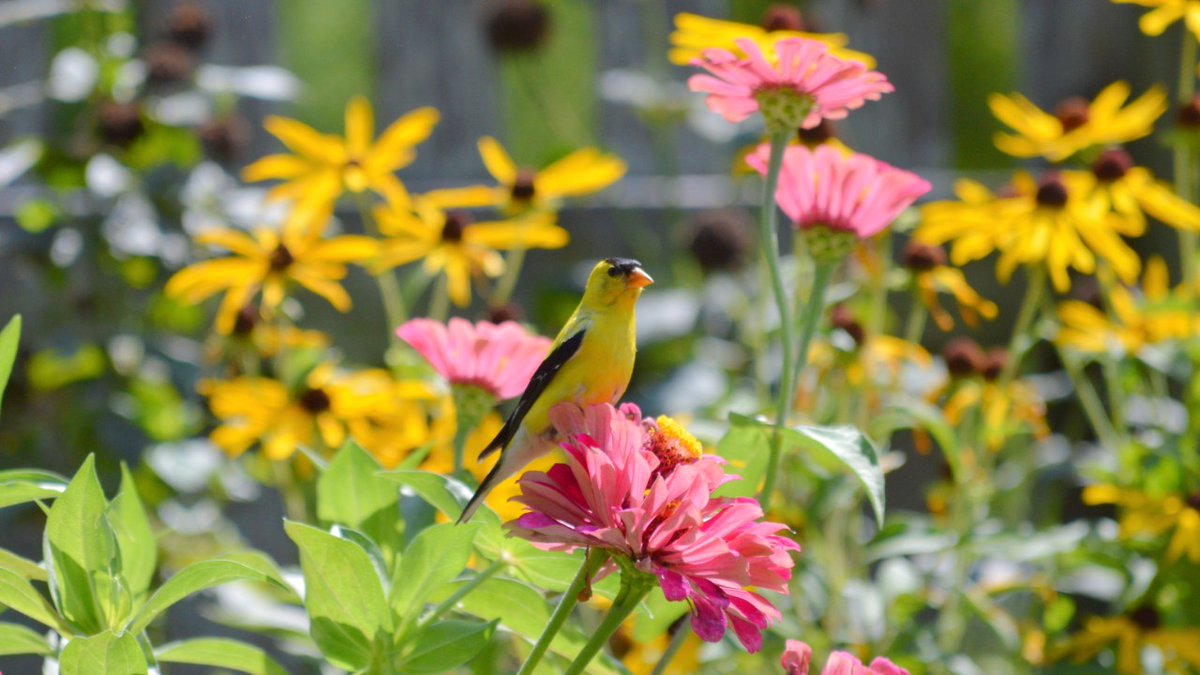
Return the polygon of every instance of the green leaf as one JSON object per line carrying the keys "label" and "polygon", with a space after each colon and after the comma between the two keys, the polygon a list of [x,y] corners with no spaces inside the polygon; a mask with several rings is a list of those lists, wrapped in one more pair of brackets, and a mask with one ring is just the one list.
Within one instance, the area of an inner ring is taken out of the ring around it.
{"label": "green leaf", "polygon": [[15,361],[21,330],[21,318],[19,314],[12,317],[0,333],[0,404],[11,374]]}
{"label": "green leaf", "polygon": [[145,675],[148,669],[146,661],[134,635],[129,633],[116,634],[110,631],[106,631],[92,637],[78,638],[70,641],[63,650],[59,665],[59,675]]}
{"label": "green leaf", "polygon": [[404,546],[397,526],[400,520],[399,495],[396,484],[380,476],[381,468],[374,458],[353,441],[348,441],[337,454],[317,480],[317,515],[323,523],[343,525],[362,532],[371,538],[385,553],[389,559]]}
{"label": "green leaf", "polygon": [[[423,471],[392,471],[379,474],[384,478],[399,484],[409,489],[452,520],[456,520],[474,491],[461,482],[449,477]],[[498,516],[486,505],[477,510],[470,524],[479,524],[480,530],[475,542],[480,551],[491,559],[496,559],[503,553],[506,538]]]}
{"label": "green leaf", "polygon": [[[537,640],[549,622],[551,611],[542,592],[518,581],[493,576],[458,601],[456,609],[487,621],[495,621],[511,632],[524,638],[531,644]],[[569,625],[565,625],[551,642],[550,651],[570,659],[577,655],[586,642],[586,638]],[[449,596],[467,581],[450,583],[430,598],[434,601],[440,601]],[[610,672],[598,662],[593,664],[591,668]],[[578,572],[579,562],[575,560],[575,567]],[[570,561],[574,558],[562,556]]]}
{"label": "green leaf", "polygon": [[386,604],[383,585],[367,553],[355,543],[337,537],[321,529],[293,521],[285,521],[285,531],[300,550],[300,561],[305,583],[304,603],[311,621],[311,634],[324,655],[339,667],[355,670],[367,667],[378,653],[387,647],[392,629],[391,617]]}
{"label": "green leaf", "polygon": [[0,569],[0,605],[4,605],[21,614],[51,628],[58,629],[60,622],[52,606],[34,587],[31,582],[6,569]]}
{"label": "green leaf", "polygon": [[735,413],[729,415],[730,429],[718,443],[716,453],[728,462],[727,469],[730,474],[739,476],[741,480],[730,482],[720,487],[715,494],[725,497],[751,497],[755,496],[765,476],[772,428],[766,423],[756,419]]}
{"label": "green leaf", "polygon": [[457,577],[465,567],[472,553],[472,543],[479,526],[472,523],[464,525],[446,524],[430,527],[418,534],[405,550],[393,580],[390,605],[404,625],[414,621],[422,611],[431,594]]}
{"label": "green leaf", "polygon": [[42,499],[55,499],[66,489],[68,481],[63,477],[55,473],[33,469],[0,470],[0,508]]}
{"label": "green leaf", "polygon": [[25,558],[5,549],[0,549],[0,569],[11,571],[22,578],[32,581],[46,581],[48,577],[46,571],[34,561]]}
{"label": "green leaf", "polygon": [[496,622],[481,623],[454,621],[445,621],[422,628],[414,637],[415,649],[403,658],[400,667],[407,673],[426,673],[443,672],[457,667],[473,659],[490,641],[495,630]]}
{"label": "green leaf", "polygon": [[122,463],[121,470],[122,478],[119,491],[108,507],[108,519],[113,529],[121,555],[122,575],[135,599],[142,597],[149,588],[157,563],[157,543],[135,485],[127,467]]}
{"label": "green leaf", "polygon": [[159,662],[188,664],[235,670],[253,675],[287,675],[287,671],[267,655],[265,651],[255,646],[231,639],[217,638],[199,638],[166,644],[154,651]]}
{"label": "green leaf", "polygon": [[122,592],[118,577],[120,565],[119,553],[114,534],[106,517],[107,503],[94,469],[94,457],[89,455],[63,494],[56,500],[49,513],[45,533],[45,558],[51,570],[51,591],[62,616],[83,634],[96,634],[109,627],[109,616],[123,616],[130,602],[127,591]]}
{"label": "green leaf", "polygon": [[47,642],[45,637],[24,626],[8,623],[0,623],[0,656],[30,654],[45,656],[51,654],[52,650]]}
{"label": "green leaf", "polygon": [[539,549],[523,540],[514,538],[505,541],[506,557],[508,568],[513,575],[528,582],[538,588],[554,592],[563,592],[573,581],[583,561],[583,552],[578,552],[573,555]]}
{"label": "green leaf", "polygon": [[786,430],[785,441],[791,445],[813,453],[813,457],[819,461],[826,452],[851,471],[864,487],[878,524],[882,526],[884,519],[885,496],[884,491],[884,478],[876,450],[870,441],[856,428],[849,426],[799,426]]}
{"label": "green leaf", "polygon": [[[231,560],[216,559],[192,564],[180,571],[162,584],[141,608],[129,623],[127,630],[139,635],[154,618],[173,605],[189,595],[213,587],[236,581],[258,581],[279,585],[279,581],[271,574],[265,573],[249,565]],[[285,585],[285,589],[291,589]]]}

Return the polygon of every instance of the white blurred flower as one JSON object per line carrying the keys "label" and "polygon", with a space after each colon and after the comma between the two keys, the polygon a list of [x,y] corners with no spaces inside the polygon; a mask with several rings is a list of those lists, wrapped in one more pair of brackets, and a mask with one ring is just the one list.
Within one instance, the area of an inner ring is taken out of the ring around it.
{"label": "white blurred flower", "polygon": [[197,126],[209,120],[212,116],[213,108],[210,98],[201,92],[193,91],[185,91],[180,93],[164,97],[152,103],[150,107],[150,112],[153,117],[164,124],[174,126]]}
{"label": "white blurred flower", "polygon": [[260,66],[234,67],[206,64],[199,67],[196,72],[196,84],[199,89],[213,94],[234,93],[241,96],[266,100],[286,101],[294,99],[300,93],[301,82],[287,70],[279,67],[266,65]]}
{"label": "white blurred flower", "polygon": [[68,47],[57,54],[51,62],[47,86],[50,97],[67,102],[78,102],[84,100],[94,90],[99,74],[99,65],[94,58],[82,49],[75,47]]}
{"label": "white blurred flower", "polygon": [[49,256],[51,262],[60,268],[65,268],[73,264],[83,250],[83,237],[77,229],[64,227],[57,230],[51,245]]}
{"label": "white blurred flower", "polygon": [[97,196],[105,199],[114,197],[130,189],[134,182],[134,178],[125,166],[108,154],[98,154],[90,159],[85,168],[85,182],[88,188]]}
{"label": "white blurred flower", "polygon": [[38,162],[44,150],[43,143],[30,139],[17,142],[0,151],[0,187],[6,186],[12,183]]}

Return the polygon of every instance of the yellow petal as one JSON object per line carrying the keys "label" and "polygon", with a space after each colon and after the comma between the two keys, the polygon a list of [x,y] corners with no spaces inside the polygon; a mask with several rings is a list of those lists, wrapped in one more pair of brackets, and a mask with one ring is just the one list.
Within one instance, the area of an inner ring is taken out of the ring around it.
{"label": "yellow petal", "polygon": [[264,157],[244,168],[241,175],[244,181],[253,182],[275,179],[284,180],[291,180],[314,170],[313,165],[304,159],[294,155],[277,154]]}
{"label": "yellow petal", "polygon": [[295,153],[316,162],[327,164],[343,164],[346,159],[345,147],[340,139],[322,134],[308,126],[291,119],[275,116],[269,116],[264,123],[266,130],[276,137]]}
{"label": "yellow petal", "polygon": [[1170,24],[1182,18],[1184,11],[1183,3],[1175,3],[1171,4],[1164,4],[1142,16],[1139,21],[1139,27],[1144,34],[1151,36],[1161,35]]}
{"label": "yellow petal", "polygon": [[548,221],[540,217],[533,223],[531,219],[481,223],[469,226],[464,234],[465,241],[497,250],[520,249],[556,249],[565,246],[570,239],[567,231],[553,224],[553,216]]}
{"label": "yellow petal", "polygon": [[505,186],[510,186],[515,183],[518,171],[514,162],[498,141],[488,135],[478,139],[478,149],[482,160],[487,170],[498,183]]}
{"label": "yellow petal", "polygon": [[302,271],[294,271],[291,276],[297,283],[326,300],[339,311],[344,313],[351,309],[351,299],[344,289],[339,283]]}
{"label": "yellow petal", "polygon": [[226,228],[214,228],[201,233],[194,238],[194,243],[201,246],[215,246],[223,248],[237,255],[247,258],[262,258],[269,253],[259,248],[254,239],[243,232]]}
{"label": "yellow petal", "polygon": [[383,158],[401,156],[405,152],[427,139],[438,122],[440,117],[438,111],[431,107],[423,107],[405,114],[389,126],[380,137],[370,156],[378,155]]}
{"label": "yellow petal", "polygon": [[594,148],[583,148],[555,162],[539,173],[535,181],[535,194],[545,198],[570,197],[592,193],[607,187],[621,178],[626,172],[626,163],[614,155],[603,154]]}
{"label": "yellow petal", "polygon": [[435,190],[423,194],[422,196],[440,208],[476,208],[501,205],[507,199],[508,189],[480,185],[460,188],[454,188]]}
{"label": "yellow petal", "polygon": [[378,254],[379,246],[378,242],[370,237],[354,235],[347,235],[319,242],[311,247],[305,256],[305,260],[321,261],[342,263],[349,262],[361,262],[372,258]]}
{"label": "yellow petal", "polygon": [[373,113],[369,102],[363,96],[355,96],[346,107],[345,118],[346,147],[350,158],[360,159],[364,157],[370,147],[374,132],[374,122]]}

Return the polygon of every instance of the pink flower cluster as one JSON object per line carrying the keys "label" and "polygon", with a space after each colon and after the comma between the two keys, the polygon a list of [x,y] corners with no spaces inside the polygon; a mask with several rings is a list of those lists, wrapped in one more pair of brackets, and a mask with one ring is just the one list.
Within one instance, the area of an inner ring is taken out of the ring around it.
{"label": "pink flower cluster", "polygon": [[[877,657],[867,667],[859,659],[847,652],[837,651],[831,653],[821,675],[909,675],[908,671],[896,665],[886,658]],[[796,640],[786,640],[785,650],[781,659],[781,664],[786,675],[808,675],[812,652],[811,646]]]}
{"label": "pink flower cluster", "polygon": [[428,319],[413,319],[398,328],[396,334],[416,350],[438,373],[452,384],[469,385],[485,390],[500,401],[515,397],[523,392],[537,368],[550,350],[551,340],[529,333],[520,324],[511,321],[495,324],[486,321],[473,324],[461,318],[451,318],[447,324]]}
{"label": "pink flower cluster", "polygon": [[547,550],[570,551],[580,547],[602,548],[632,561],[640,571],[655,575],[668,601],[691,600],[693,631],[705,641],[719,641],[730,626],[749,652],[762,649],[761,630],[780,619],[780,614],[765,598],[746,588],[755,587],[785,594],[794,563],[789,552],[799,550],[798,544],[778,534],[785,525],[761,521],[764,512],[754,499],[713,498],[713,490],[730,480],[717,456],[695,456],[651,420],[642,420],[639,408],[628,403],[618,409],[606,404],[581,409],[573,404],[559,404],[550,413],[568,459],[545,472],[526,472],[520,480],[521,495],[514,498],[529,510],[509,526],[514,533]]}
{"label": "pink flower cluster", "polygon": [[[822,145],[813,150],[797,144],[785,150],[776,197],[779,206],[802,230],[819,226],[854,233],[859,239],[871,237],[884,229],[907,207],[931,189],[930,184],[913,173],[899,169],[865,155],[854,153],[847,155],[831,145]],[[746,158],[747,163],[761,174],[766,174],[770,147],[764,143]]]}
{"label": "pink flower cluster", "polygon": [[735,44],[747,57],[741,58],[729,51],[721,49],[707,49],[692,65],[706,69],[710,75],[694,75],[687,81],[691,90],[708,94],[706,101],[709,108],[734,123],[741,122],[760,109],[759,96],[765,92],[792,92],[796,95],[810,99],[807,115],[800,124],[805,128],[815,128],[822,118],[839,119],[846,117],[849,110],[861,107],[866,100],[879,100],[882,94],[895,89],[880,72],[867,70],[861,63],[843,60],[829,54],[826,44],[801,38],[779,40],[775,45],[775,60],[772,64],[751,39],[738,39]]}

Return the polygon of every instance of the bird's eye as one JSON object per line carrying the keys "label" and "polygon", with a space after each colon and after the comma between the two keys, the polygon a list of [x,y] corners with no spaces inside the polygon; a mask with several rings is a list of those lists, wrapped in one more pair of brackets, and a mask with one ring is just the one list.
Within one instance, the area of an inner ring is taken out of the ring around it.
{"label": "bird's eye", "polygon": [[621,270],[614,266],[609,268],[607,272],[610,277],[615,277],[619,275]]}

